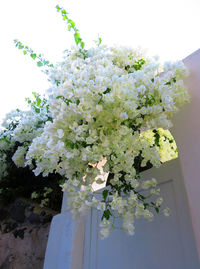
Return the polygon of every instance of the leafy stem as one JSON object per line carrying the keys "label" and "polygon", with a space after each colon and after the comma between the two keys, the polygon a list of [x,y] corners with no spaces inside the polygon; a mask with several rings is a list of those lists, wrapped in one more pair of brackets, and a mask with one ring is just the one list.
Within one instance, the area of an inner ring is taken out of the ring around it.
{"label": "leafy stem", "polygon": [[42,54],[37,54],[29,47],[22,44],[23,43],[16,39],[14,41],[15,45],[18,49],[22,50],[24,55],[30,55],[30,56],[33,60],[37,60],[37,65],[38,67],[42,67],[46,66],[48,68],[44,71],[47,75],[49,73],[48,69],[54,67],[54,65],[44,58]]}
{"label": "leafy stem", "polygon": [[95,42],[95,44],[99,47],[100,46],[102,42],[102,38],[98,36],[98,39],[93,41]]}
{"label": "leafy stem", "polygon": [[80,47],[82,49],[84,49],[85,44],[80,36],[79,30],[76,28],[75,23],[74,21],[69,18],[68,19],[68,14],[65,9],[61,7],[58,5],[56,6],[57,12],[60,12],[62,16],[64,21],[66,21],[66,22],[68,26],[68,31],[71,31],[71,28],[74,32],[74,38],[76,45]]}

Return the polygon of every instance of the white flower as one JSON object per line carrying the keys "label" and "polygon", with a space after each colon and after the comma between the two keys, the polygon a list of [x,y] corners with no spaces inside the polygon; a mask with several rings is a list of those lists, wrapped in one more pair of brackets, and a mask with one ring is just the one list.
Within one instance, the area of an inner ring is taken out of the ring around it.
{"label": "white flower", "polygon": [[62,129],[58,129],[57,131],[59,139],[60,137],[61,139],[64,135],[64,131]]}
{"label": "white flower", "polygon": [[110,228],[111,224],[110,221],[103,219],[105,220],[101,221],[100,226],[100,238],[103,239],[107,238],[109,236],[110,232]]}
{"label": "white flower", "polygon": [[124,120],[128,119],[128,116],[126,112],[122,112],[120,113],[120,117],[123,121]]}
{"label": "white flower", "polygon": [[151,187],[151,181],[149,180],[147,180],[142,183],[142,188],[145,190]]}
{"label": "white flower", "polygon": [[165,208],[163,211],[163,214],[167,217],[171,216],[170,215],[170,209],[169,208]]}
{"label": "white flower", "polygon": [[27,151],[27,147],[18,147],[12,158],[13,161],[17,167],[24,167],[25,165],[25,156]]}
{"label": "white flower", "polygon": [[163,198],[161,197],[159,197],[156,201],[156,205],[157,207],[161,206],[163,202]]}
{"label": "white flower", "polygon": [[98,111],[102,111],[103,108],[102,105],[96,105],[96,110]]}

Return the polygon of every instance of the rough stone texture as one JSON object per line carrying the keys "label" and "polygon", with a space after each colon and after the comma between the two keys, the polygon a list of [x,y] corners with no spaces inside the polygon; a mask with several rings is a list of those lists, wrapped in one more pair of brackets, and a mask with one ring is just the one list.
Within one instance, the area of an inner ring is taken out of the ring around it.
{"label": "rough stone texture", "polygon": [[43,265],[50,224],[53,215],[57,213],[52,211],[48,209],[41,209],[36,205],[32,205],[28,204],[22,200],[20,202],[19,200],[8,208],[2,208],[0,205],[0,214],[2,211],[2,218],[0,218],[0,269],[42,269]]}
{"label": "rough stone texture", "polygon": [[49,225],[46,227],[36,227],[32,229],[32,233],[29,227],[24,227],[21,231],[26,228],[26,230],[21,238],[20,235],[16,237],[11,233],[7,233],[0,235],[0,268],[3,269],[38,269],[43,268],[44,257],[49,230]]}

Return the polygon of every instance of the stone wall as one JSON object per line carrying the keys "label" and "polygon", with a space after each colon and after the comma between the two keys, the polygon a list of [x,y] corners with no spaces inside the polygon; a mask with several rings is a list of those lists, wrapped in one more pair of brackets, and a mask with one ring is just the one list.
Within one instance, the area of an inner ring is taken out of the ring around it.
{"label": "stone wall", "polygon": [[57,212],[52,211],[48,209],[41,209],[38,205],[34,204],[34,205],[23,199],[18,199],[13,204],[8,207],[4,207],[0,205],[0,269],[42,269],[43,265],[46,247],[49,231],[50,223],[52,218]]}

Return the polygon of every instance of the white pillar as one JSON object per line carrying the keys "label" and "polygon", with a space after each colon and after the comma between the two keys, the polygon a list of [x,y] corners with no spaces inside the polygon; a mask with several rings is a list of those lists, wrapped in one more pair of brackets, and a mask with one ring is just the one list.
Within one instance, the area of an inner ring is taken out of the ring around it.
{"label": "white pillar", "polygon": [[51,224],[49,236],[47,246],[45,257],[44,265],[43,269],[82,269],[83,265],[84,245],[85,224],[85,220],[84,216],[79,219],[74,220],[68,208],[67,209],[66,193],[64,193],[61,214],[56,215],[53,219]]}
{"label": "white pillar", "polygon": [[172,132],[174,136],[177,143],[182,170],[189,204],[192,221],[193,228],[199,256],[200,259],[200,48],[199,50],[190,55],[183,60],[188,69],[190,73],[189,77],[185,81],[186,85],[188,89],[191,100],[189,104],[184,107],[180,112],[175,115],[173,122],[174,126]]}

